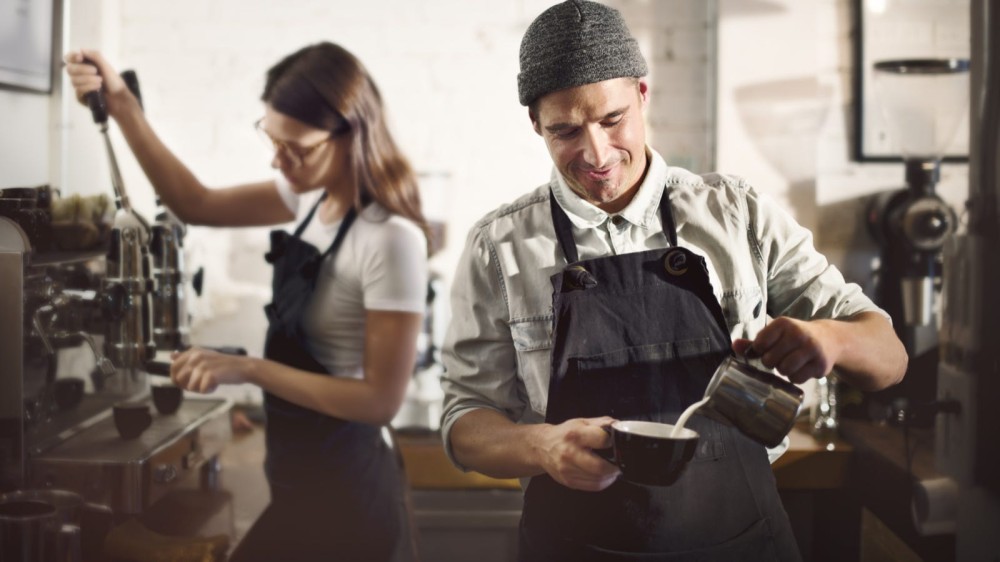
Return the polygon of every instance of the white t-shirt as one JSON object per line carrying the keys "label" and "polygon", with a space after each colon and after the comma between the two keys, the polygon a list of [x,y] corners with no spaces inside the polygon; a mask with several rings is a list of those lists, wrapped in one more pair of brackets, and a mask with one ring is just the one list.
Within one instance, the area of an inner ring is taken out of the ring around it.
{"label": "white t-shirt", "polygon": [[[417,225],[404,217],[392,215],[377,203],[372,203],[361,212],[349,229],[334,259],[325,258],[310,307],[303,321],[308,350],[331,374],[359,378],[363,377],[363,359],[366,310],[374,310],[425,313],[428,277],[426,236]],[[320,189],[300,195],[294,193],[286,180],[280,176],[276,181],[278,191],[286,205],[296,216],[295,223],[287,227],[290,232],[294,231],[323,193]],[[342,221],[324,225],[315,214],[300,237],[323,253],[332,242]]]}

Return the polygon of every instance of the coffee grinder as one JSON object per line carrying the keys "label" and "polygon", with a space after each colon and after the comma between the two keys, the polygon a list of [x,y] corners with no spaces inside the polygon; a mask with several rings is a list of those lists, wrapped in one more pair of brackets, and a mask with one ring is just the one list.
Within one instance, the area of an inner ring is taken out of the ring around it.
{"label": "coffee grinder", "polygon": [[[920,405],[932,402],[936,395],[938,352],[938,330],[935,304],[942,282],[942,248],[956,230],[957,218],[954,210],[936,194],[935,187],[940,177],[941,160],[966,112],[969,96],[969,61],[965,59],[911,59],[881,61],[874,64],[875,92],[890,130],[900,149],[904,163],[906,187],[876,194],[868,208],[867,221],[870,232],[880,247],[879,265],[875,268],[876,302],[892,316],[895,331],[903,343],[910,358],[907,374],[901,384],[870,397],[869,413],[877,417],[904,412],[917,413]],[[910,422],[920,422],[910,415]],[[931,415],[924,422],[931,423]]]}

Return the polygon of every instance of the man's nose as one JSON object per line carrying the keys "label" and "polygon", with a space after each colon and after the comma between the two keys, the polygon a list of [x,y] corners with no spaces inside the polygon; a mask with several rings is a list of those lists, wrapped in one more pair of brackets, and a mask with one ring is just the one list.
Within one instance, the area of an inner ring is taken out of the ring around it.
{"label": "man's nose", "polygon": [[609,157],[611,150],[609,139],[606,133],[600,128],[586,128],[582,136],[584,161],[591,167],[599,169],[605,167]]}

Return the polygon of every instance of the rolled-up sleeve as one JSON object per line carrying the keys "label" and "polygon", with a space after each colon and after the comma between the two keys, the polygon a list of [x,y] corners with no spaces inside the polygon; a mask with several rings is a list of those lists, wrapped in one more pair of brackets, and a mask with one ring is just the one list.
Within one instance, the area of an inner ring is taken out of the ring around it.
{"label": "rolled-up sleeve", "polygon": [[457,467],[467,470],[455,460],[450,440],[451,431],[456,421],[471,410],[483,408],[495,410],[515,421],[520,419],[527,402],[524,386],[517,374],[516,354],[509,325],[508,295],[502,281],[494,248],[485,235],[483,226],[478,226],[470,232],[453,281],[451,300],[451,318],[443,350],[444,373],[441,384],[445,394],[442,421],[442,436],[448,456]]}
{"label": "rolled-up sleeve", "polygon": [[843,319],[862,312],[873,311],[890,318],[866,296],[859,285],[847,282],[840,271],[815,249],[811,232],[797,223],[789,214],[767,198],[748,188],[746,192],[746,201],[751,225],[765,269],[768,300],[768,312],[772,317],[785,316],[802,319]]}

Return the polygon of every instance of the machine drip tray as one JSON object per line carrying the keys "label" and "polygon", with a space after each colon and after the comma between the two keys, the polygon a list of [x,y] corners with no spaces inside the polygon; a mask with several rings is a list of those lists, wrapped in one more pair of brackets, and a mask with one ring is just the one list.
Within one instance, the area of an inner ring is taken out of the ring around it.
{"label": "machine drip tray", "polygon": [[32,458],[32,479],[36,486],[65,488],[78,492],[89,500],[108,505],[116,512],[139,513],[166,493],[175,484],[210,460],[214,459],[232,437],[228,414],[233,402],[225,399],[186,397],[178,411],[171,415],[158,414],[151,404],[152,424],[136,439],[123,439],[119,435],[110,414],[57,445]]}
{"label": "machine drip tray", "polygon": [[226,400],[210,399],[192,399],[188,396],[175,414],[165,415],[157,413],[150,403],[150,410],[153,414],[152,424],[136,439],[124,439],[120,437],[114,423],[113,417],[109,415],[95,424],[41,455],[38,459],[46,461],[68,462],[106,463],[135,462],[152,456],[160,449],[189,431],[196,429],[206,417],[210,417],[213,411],[226,404]]}

